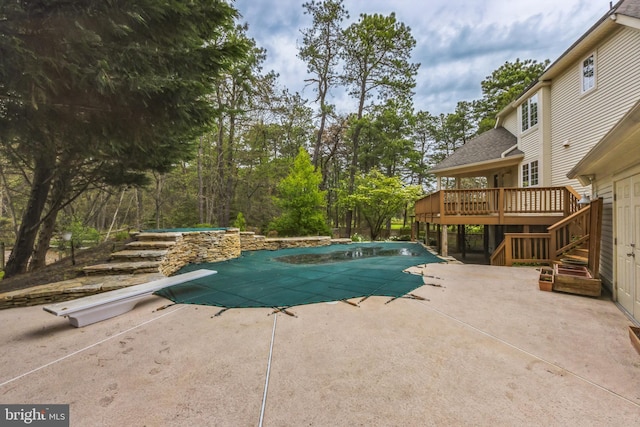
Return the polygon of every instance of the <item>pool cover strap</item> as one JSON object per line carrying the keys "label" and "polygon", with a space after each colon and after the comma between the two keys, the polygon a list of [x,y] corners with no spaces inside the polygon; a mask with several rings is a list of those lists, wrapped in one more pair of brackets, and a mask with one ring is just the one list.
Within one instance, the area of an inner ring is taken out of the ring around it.
{"label": "pool cover strap", "polygon": [[[423,285],[422,276],[408,274],[402,271],[412,266],[442,261],[417,243],[375,243],[343,245],[333,245],[321,247],[284,249],[275,251],[258,251],[244,252],[241,257],[224,262],[190,265],[180,270],[177,274],[201,268],[216,270],[218,274],[194,280],[160,290],[156,294],[178,303],[208,305],[230,308],[255,307],[268,307],[281,308],[313,303],[346,300],[351,298],[377,296],[401,297]],[[294,263],[301,259],[303,263]]]}

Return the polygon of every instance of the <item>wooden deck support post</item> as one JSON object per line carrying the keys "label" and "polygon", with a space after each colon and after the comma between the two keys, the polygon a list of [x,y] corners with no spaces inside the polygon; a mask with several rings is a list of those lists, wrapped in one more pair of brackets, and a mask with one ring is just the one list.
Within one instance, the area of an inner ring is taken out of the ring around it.
{"label": "wooden deck support post", "polygon": [[488,262],[490,258],[489,247],[489,232],[488,225],[483,225],[483,250],[486,262],[487,260]]}
{"label": "wooden deck support post", "polygon": [[512,241],[510,237],[508,236],[504,236],[505,242],[505,266],[512,266],[513,262],[513,256]]}
{"label": "wooden deck support post", "polygon": [[441,227],[441,255],[446,257],[447,255],[448,257],[448,227],[446,224]]}

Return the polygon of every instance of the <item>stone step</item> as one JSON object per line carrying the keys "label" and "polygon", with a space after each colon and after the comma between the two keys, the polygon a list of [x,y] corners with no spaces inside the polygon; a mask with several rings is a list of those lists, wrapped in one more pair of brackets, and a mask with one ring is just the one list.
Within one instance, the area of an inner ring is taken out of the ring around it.
{"label": "stone step", "polygon": [[124,250],[112,253],[110,259],[116,261],[136,261],[140,260],[157,261],[163,260],[168,251],[166,250],[158,249],[156,250]]}
{"label": "stone step", "polygon": [[134,238],[138,241],[171,241],[175,242],[183,233],[177,232],[156,232],[158,233],[150,232],[141,232],[133,235]]}
{"label": "stone step", "polygon": [[155,241],[151,240],[149,241],[134,241],[127,244],[125,246],[127,250],[138,250],[159,249],[169,249],[177,243],[174,241]]}
{"label": "stone step", "polygon": [[137,262],[118,262],[101,264],[84,267],[83,272],[88,276],[106,275],[129,274],[158,273],[159,271],[160,261],[139,261]]}

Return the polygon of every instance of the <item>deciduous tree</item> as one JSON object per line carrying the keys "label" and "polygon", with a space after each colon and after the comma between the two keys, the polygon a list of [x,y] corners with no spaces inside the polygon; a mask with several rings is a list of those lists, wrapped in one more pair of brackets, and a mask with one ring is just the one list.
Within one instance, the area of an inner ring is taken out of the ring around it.
{"label": "deciduous tree", "polygon": [[412,203],[418,198],[422,191],[419,186],[406,186],[399,177],[386,177],[378,169],[372,169],[369,173],[356,176],[355,187],[353,193],[343,198],[343,202],[352,208],[357,208],[369,227],[372,240],[376,240],[379,236],[383,226],[395,216],[401,214],[408,203]]}

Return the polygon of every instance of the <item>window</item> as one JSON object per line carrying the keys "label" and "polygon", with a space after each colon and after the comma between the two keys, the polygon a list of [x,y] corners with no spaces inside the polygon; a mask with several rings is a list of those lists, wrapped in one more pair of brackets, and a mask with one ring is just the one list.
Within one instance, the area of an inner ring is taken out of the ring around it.
{"label": "window", "polygon": [[538,165],[538,161],[536,160],[537,161],[532,161],[530,165],[530,170],[531,186],[537,186],[539,183]]}
{"label": "window", "polygon": [[582,87],[581,85],[582,94],[594,88],[595,86],[595,56],[596,55],[592,54],[582,61],[581,75]]}
{"label": "window", "polygon": [[538,186],[539,182],[539,164],[537,160],[522,165],[522,187]]}
{"label": "window", "polygon": [[521,124],[523,132],[530,128],[534,126],[538,123],[538,107],[537,94],[535,94],[522,104],[521,109]]}

